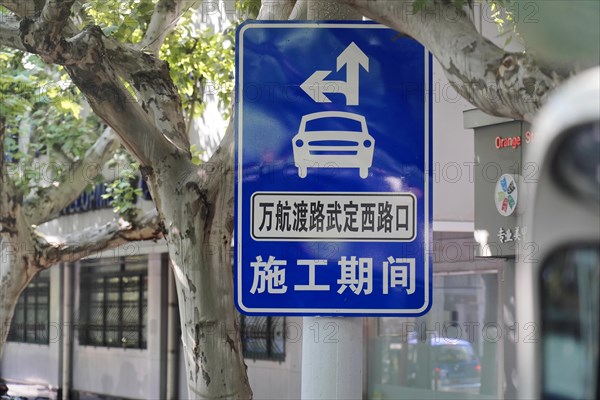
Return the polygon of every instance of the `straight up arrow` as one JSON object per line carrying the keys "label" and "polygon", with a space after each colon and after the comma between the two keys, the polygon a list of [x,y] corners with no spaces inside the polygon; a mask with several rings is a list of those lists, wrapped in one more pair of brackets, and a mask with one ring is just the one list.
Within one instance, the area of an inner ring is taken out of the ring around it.
{"label": "straight up arrow", "polygon": [[369,69],[369,59],[359,47],[353,42],[337,57],[337,71],[339,72],[344,65],[346,66],[346,82],[347,88],[345,92],[347,105],[359,105],[359,66],[362,66],[368,73]]}
{"label": "straight up arrow", "polygon": [[322,103],[330,103],[331,101],[324,93],[340,93],[344,95],[346,99],[346,105],[359,105],[359,67],[362,66],[368,73],[369,69],[369,59],[353,41],[337,58],[337,71],[340,71],[346,65],[346,81],[324,80],[332,71],[317,70],[300,86],[315,102]]}

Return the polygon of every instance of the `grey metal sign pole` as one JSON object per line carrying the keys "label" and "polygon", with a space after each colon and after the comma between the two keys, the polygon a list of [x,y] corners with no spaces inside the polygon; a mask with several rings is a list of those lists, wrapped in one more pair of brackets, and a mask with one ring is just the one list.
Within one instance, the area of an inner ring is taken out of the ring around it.
{"label": "grey metal sign pole", "polygon": [[321,399],[362,399],[363,395],[363,322],[363,318],[327,317],[304,317],[303,322],[302,375],[301,397],[306,400]]}
{"label": "grey metal sign pole", "polygon": [[[301,399],[362,399],[363,385],[363,335],[362,318],[322,317],[304,317],[303,322],[302,374]],[[362,16],[357,14],[335,2],[317,1],[308,0],[307,16],[309,20],[351,20],[362,19]]]}

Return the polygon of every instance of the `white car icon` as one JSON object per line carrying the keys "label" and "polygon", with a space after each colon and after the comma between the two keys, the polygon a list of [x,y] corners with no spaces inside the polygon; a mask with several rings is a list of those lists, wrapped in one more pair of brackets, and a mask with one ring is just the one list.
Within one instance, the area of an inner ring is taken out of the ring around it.
{"label": "white car icon", "polygon": [[299,178],[306,178],[308,168],[359,168],[359,176],[364,179],[368,177],[368,171],[372,164],[375,141],[368,131],[365,117],[350,112],[328,111],[309,114],[302,117],[298,134],[292,140],[295,165],[298,169]]}

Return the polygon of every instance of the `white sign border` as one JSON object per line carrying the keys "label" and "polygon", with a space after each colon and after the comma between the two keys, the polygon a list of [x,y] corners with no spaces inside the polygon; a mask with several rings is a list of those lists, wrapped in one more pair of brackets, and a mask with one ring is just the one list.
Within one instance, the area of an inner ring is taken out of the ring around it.
{"label": "white sign border", "polygon": [[[238,146],[238,167],[237,174],[238,178],[237,205],[238,215],[236,228],[237,236],[236,244],[237,276],[237,301],[240,309],[251,314],[286,315],[295,315],[299,316],[308,315],[312,316],[319,315],[363,315],[367,314],[394,315],[401,314],[405,316],[424,313],[429,307],[431,300],[429,276],[430,277],[429,247],[430,243],[429,204],[429,178],[428,173],[424,173],[425,179],[424,190],[425,194],[424,221],[425,250],[424,293],[424,303],[420,309],[367,309],[307,308],[303,309],[295,308],[291,309],[249,308],[242,303],[242,282],[240,278],[242,271],[242,216],[243,202],[239,200],[242,198],[242,146]],[[249,23],[240,27],[238,34],[238,41],[237,45],[239,49],[238,57],[239,67],[238,85],[241,93],[236,93],[238,105],[236,118],[237,130],[237,141],[242,143],[243,133],[243,97],[242,93],[243,83],[243,52],[244,32],[249,29],[258,28],[262,29],[269,28],[283,28],[287,29],[294,28],[363,29],[392,29],[384,25],[373,23],[366,24],[360,23],[351,24],[343,23],[326,23]],[[430,96],[429,89],[429,52],[425,49],[424,67],[425,77],[424,149],[425,171],[429,170],[430,145],[429,140],[429,100]]]}

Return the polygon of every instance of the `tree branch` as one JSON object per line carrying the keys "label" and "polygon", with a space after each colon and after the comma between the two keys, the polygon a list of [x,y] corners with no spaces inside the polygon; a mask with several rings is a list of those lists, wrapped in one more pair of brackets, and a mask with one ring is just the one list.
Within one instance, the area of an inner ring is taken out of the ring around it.
{"label": "tree branch", "polygon": [[161,133],[156,129],[150,116],[135,102],[131,98],[128,92],[119,80],[116,74],[108,68],[98,64],[96,69],[84,70],[75,66],[70,66],[66,68],[74,82],[86,96],[94,112],[119,134],[125,146],[142,165],[151,165],[154,159],[168,148],[166,144],[160,145]]}
{"label": "tree branch", "polygon": [[[63,65],[70,75],[73,81],[86,96],[93,110],[120,135],[123,143],[143,166],[151,165],[152,161],[171,153],[178,153],[186,157],[191,158],[179,95],[169,75],[168,64],[147,54],[128,47],[111,38],[107,38],[98,26],[89,26],[76,35],[68,39],[52,37],[43,31],[44,19],[40,17],[34,21],[25,18],[20,25],[20,33],[22,41],[27,51],[41,56],[46,62]],[[58,11],[49,6],[47,10],[51,23],[64,26],[57,15],[62,10],[60,17],[65,17],[68,1]],[[120,79],[127,80],[139,95],[141,105],[134,100]]]}
{"label": "tree branch", "polygon": [[[138,48],[143,51],[147,51],[157,56],[166,36],[172,31],[177,24],[177,20],[181,17],[182,14],[188,10],[196,7],[200,4],[202,0],[160,0],[155,6],[153,14],[150,22],[143,39],[139,44]],[[184,10],[184,5],[186,6]]]}
{"label": "tree branch", "polygon": [[231,118],[230,122],[226,130],[225,135],[220,144],[207,163],[201,165],[205,170],[208,179],[207,184],[208,201],[212,204],[217,204],[218,209],[222,210],[223,215],[219,215],[220,221],[220,227],[226,227],[224,231],[231,235],[233,230],[234,194],[234,189],[235,185],[234,180],[235,176],[234,163],[234,140],[235,138],[234,125],[235,118]]}
{"label": "tree branch", "polygon": [[155,126],[161,131],[164,136],[182,152],[189,153],[190,143],[186,132],[181,102],[177,89],[170,77],[169,68],[167,63],[150,55],[130,48],[105,37],[103,41],[106,54],[117,73],[131,84],[137,95],[143,109],[153,117]]}
{"label": "tree branch", "polygon": [[4,46],[23,51],[28,51],[25,45],[22,41],[20,34],[20,24],[18,20],[12,16],[8,15],[0,15],[0,46]]}
{"label": "tree branch", "polygon": [[258,20],[287,20],[295,6],[296,0],[262,0],[261,7],[259,13],[257,17]]}
{"label": "tree branch", "polygon": [[438,0],[413,14],[412,1],[390,0],[336,0],[352,7],[366,16],[414,38],[424,45],[441,64],[449,81],[461,95],[473,104],[489,114],[531,121],[535,113],[544,102],[551,91],[568,76],[569,72],[559,72],[539,66],[529,55],[521,53],[507,53],[479,34],[465,12],[450,2]]}
{"label": "tree branch", "polygon": [[42,256],[40,260],[40,265],[46,268],[60,262],[73,262],[94,253],[115,248],[129,242],[149,240],[157,240],[163,238],[163,228],[157,211],[155,210],[144,215],[132,223],[122,219],[110,222],[100,227],[94,228],[89,228],[62,238],[44,238],[45,243],[42,247]]}
{"label": "tree branch", "polygon": [[54,43],[59,39],[63,29],[68,23],[72,5],[76,0],[47,0],[42,10],[40,18],[37,20],[42,23],[41,27],[47,31],[48,38]]}
{"label": "tree branch", "polygon": [[[84,94],[95,113],[113,128],[127,148],[143,166],[148,165],[166,154],[177,153],[189,154],[189,148],[179,151],[174,140],[167,135],[180,134],[177,129],[161,131],[155,124],[155,118],[162,118],[163,114],[154,117],[143,104],[138,104],[125,87],[115,68],[124,57],[133,58],[132,53],[137,54],[138,60],[136,74],[140,74],[154,85],[162,87],[163,91],[158,93],[166,93],[170,90],[175,91],[169,76],[166,63],[156,60],[151,55],[131,50],[104,36],[99,27],[89,26],[72,38],[61,42],[58,52],[59,60],[70,75],[73,81]],[[162,99],[151,98],[150,101],[167,101]],[[35,53],[39,50],[34,47],[29,50]],[[115,53],[122,53],[121,58]],[[121,64],[120,69],[125,69]]]}
{"label": "tree branch", "polygon": [[67,24],[68,26],[71,8],[75,0],[47,0],[41,11],[40,16],[34,19],[27,17],[23,18],[20,25],[21,35],[21,39],[28,51],[38,54],[45,61],[49,63],[56,63],[60,64],[63,59],[64,55],[68,50],[67,44],[61,33]]}
{"label": "tree branch", "polygon": [[[13,243],[19,244],[11,257],[15,258],[15,254],[19,254],[19,262],[22,262],[26,270],[30,267],[35,268],[35,254],[28,253],[24,250],[35,248],[35,239],[33,233],[33,229],[24,216],[22,206],[22,191],[17,188],[8,173],[6,168],[4,155],[5,151],[4,147],[5,123],[4,119],[0,115],[0,241],[3,245]],[[2,264],[3,266],[5,261],[3,258]]]}
{"label": "tree branch", "polygon": [[339,2],[335,0],[307,0],[307,20],[362,20],[363,16],[362,13],[358,12],[354,9],[342,3],[343,1]]}
{"label": "tree branch", "polygon": [[74,163],[75,162],[73,158],[67,154],[66,153],[58,143],[54,143],[51,147],[52,152],[60,162],[66,165],[70,165]]}
{"label": "tree branch", "polygon": [[19,18],[23,18],[30,17],[41,11],[45,4],[45,0],[1,0],[0,4],[12,12],[16,14]]}
{"label": "tree branch", "polygon": [[76,200],[85,188],[102,170],[103,165],[107,162],[120,145],[119,141],[112,128],[107,128],[92,147],[88,149],[82,159],[69,165],[68,169],[61,174],[60,181],[46,187],[34,189],[27,197],[24,203],[24,211],[31,225],[39,225],[52,219],[63,209]]}
{"label": "tree branch", "polygon": [[297,0],[292,11],[289,16],[289,20],[306,20],[307,18],[307,0]]}
{"label": "tree branch", "polygon": [[5,120],[0,115],[0,238],[5,237],[5,238],[19,235],[18,224],[20,199],[22,195],[15,187],[13,182],[9,175],[5,166],[5,151],[4,147],[5,141]]}

